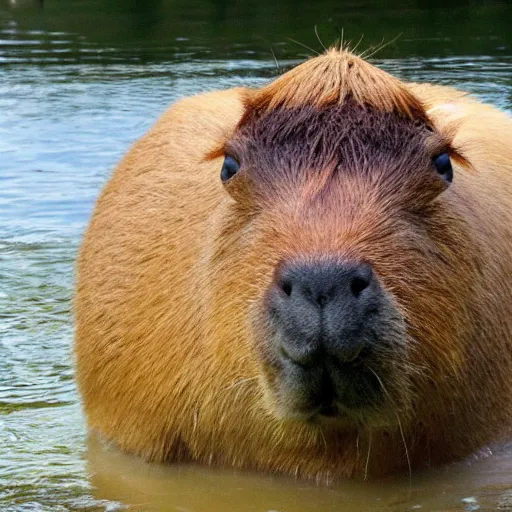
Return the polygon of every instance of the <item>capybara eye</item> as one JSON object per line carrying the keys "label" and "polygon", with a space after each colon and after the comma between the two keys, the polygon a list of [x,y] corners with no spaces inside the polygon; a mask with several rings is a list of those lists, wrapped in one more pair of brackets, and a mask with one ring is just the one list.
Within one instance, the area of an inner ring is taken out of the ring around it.
{"label": "capybara eye", "polygon": [[438,156],[434,158],[433,162],[436,169],[439,174],[448,182],[452,182],[453,178],[453,169],[451,163],[450,157],[449,157],[448,153],[443,153]]}
{"label": "capybara eye", "polygon": [[226,156],[224,160],[221,172],[221,181],[225,182],[232,178],[240,169],[240,164],[234,158],[230,156]]}

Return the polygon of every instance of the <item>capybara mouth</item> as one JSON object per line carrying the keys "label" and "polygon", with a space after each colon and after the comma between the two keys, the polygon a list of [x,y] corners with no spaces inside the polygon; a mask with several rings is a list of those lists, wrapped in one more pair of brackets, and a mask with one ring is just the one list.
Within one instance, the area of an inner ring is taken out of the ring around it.
{"label": "capybara mouth", "polygon": [[[285,355],[281,361],[281,367],[274,381],[274,386],[279,403],[281,416],[305,421],[317,421],[326,418],[337,420],[346,423],[360,423],[363,417],[375,414],[387,407],[386,400],[386,389],[381,376],[365,363],[366,355],[362,354],[349,364],[337,361],[327,356],[322,364],[313,366],[299,365]],[[378,368],[382,375],[387,375],[382,368]]]}

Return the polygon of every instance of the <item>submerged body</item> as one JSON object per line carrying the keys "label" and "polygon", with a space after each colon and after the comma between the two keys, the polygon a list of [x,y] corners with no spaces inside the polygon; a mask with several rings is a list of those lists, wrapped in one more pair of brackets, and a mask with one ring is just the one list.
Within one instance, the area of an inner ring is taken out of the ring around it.
{"label": "submerged body", "polygon": [[100,197],[80,251],[76,303],[77,376],[90,429],[124,450],[154,461],[191,461],[288,473],[321,480],[367,473],[377,475],[449,461],[511,436],[512,422],[512,120],[504,114],[446,87],[404,84],[349,53],[331,51],[294,69],[260,90],[234,89],[187,98],[174,105],[124,158]]}

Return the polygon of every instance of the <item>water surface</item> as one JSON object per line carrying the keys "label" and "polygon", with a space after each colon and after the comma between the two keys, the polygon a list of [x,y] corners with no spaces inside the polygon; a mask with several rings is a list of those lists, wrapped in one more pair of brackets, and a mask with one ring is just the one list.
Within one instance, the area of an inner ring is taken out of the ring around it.
{"label": "water surface", "polygon": [[344,27],[344,37],[355,42],[364,34],[361,50],[402,33],[399,41],[386,47],[371,60],[404,79],[435,82],[460,87],[505,110],[512,110],[512,53],[510,27],[512,8],[509,2],[386,2],[386,9],[379,11],[380,2],[341,2],[243,1],[87,0],[34,2],[20,0],[0,1],[0,511],[83,511],[124,509],[193,512],[235,510],[254,512],[393,510],[504,510],[512,501],[512,452],[507,450],[447,468],[380,482],[358,482],[325,488],[284,478],[199,468],[153,466],[86,442],[84,423],[73,379],[71,305],[74,257],[94,201],[119,158],[171,103],[183,96],[213,89],[265,83],[277,73],[271,48],[283,68],[313,53],[287,40],[289,36],[320,52],[313,28],[315,22],[325,45],[334,41]]}

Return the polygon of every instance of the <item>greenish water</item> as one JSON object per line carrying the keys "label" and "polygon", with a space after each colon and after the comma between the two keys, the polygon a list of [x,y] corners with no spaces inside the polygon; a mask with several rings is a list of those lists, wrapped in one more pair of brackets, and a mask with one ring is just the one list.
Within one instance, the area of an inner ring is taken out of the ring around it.
{"label": "greenish water", "polygon": [[264,83],[277,73],[271,48],[283,68],[313,53],[287,39],[291,37],[320,52],[321,46],[314,33],[315,23],[323,43],[332,44],[343,28],[345,38],[357,42],[364,33],[360,49],[402,36],[375,56],[374,62],[404,79],[456,85],[507,111],[512,110],[512,4],[506,1],[472,2],[454,1],[374,2],[181,0],[48,0],[43,3],[24,0],[0,0],[0,511],[119,510],[129,505],[138,510],[206,511],[419,510],[507,510],[512,482],[512,450],[422,475],[380,482],[352,483],[327,489],[279,478],[197,468],[155,467],[86,443],[84,424],[73,379],[71,302],[73,282],[73,261],[96,196],[119,158],[169,104],[183,96],[217,88]]}

